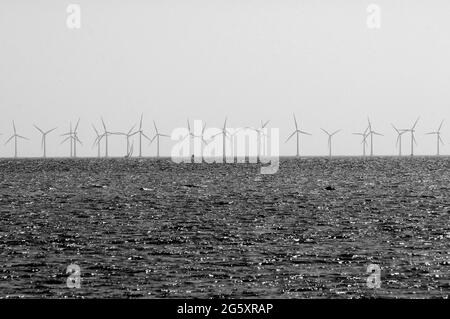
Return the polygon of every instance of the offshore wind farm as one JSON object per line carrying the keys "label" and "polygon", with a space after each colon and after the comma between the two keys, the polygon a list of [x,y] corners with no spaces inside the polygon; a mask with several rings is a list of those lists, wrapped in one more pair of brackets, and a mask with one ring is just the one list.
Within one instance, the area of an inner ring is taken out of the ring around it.
{"label": "offshore wind farm", "polygon": [[[126,150],[123,155],[113,157],[143,157],[144,150],[149,149],[155,141],[155,149],[153,153],[146,152],[145,157],[161,158],[160,145],[160,138],[166,138],[166,144],[171,145],[177,139],[171,139],[171,135],[159,132],[154,119],[152,138],[144,133],[143,114],[141,114],[139,120],[139,126],[133,125],[125,132],[109,130],[102,116],[100,120],[103,131],[99,132],[94,124],[90,124],[95,135],[90,136],[93,152],[85,157],[101,157],[108,158],[110,139],[114,136],[124,136],[126,143]],[[268,128],[270,120],[261,123],[260,127],[245,126],[240,128],[227,127],[227,119],[226,117],[222,127],[216,134],[205,137],[206,121],[202,125],[200,135],[195,135],[187,118],[187,131],[182,140],[186,140],[190,145],[196,139],[200,140],[202,145],[207,145],[221,135],[222,155],[225,160],[228,151],[232,157],[237,141],[233,138],[241,131],[252,131],[256,133],[256,140],[247,135],[248,143],[256,145],[257,157],[261,157],[261,152],[265,152],[269,138],[264,130]],[[415,156],[415,149],[418,145],[416,138],[416,129],[419,117],[410,128],[398,128],[391,124],[396,134],[396,141],[395,146],[398,153],[376,153],[374,149],[374,136],[381,140],[377,143],[384,142],[379,138],[385,135],[373,129],[370,119],[368,118],[366,127],[363,132],[351,133],[362,137],[362,157],[371,156],[403,156],[402,149],[402,137],[407,133],[410,137],[410,157]],[[310,136],[314,135],[299,128],[296,116],[293,113],[294,126],[295,130],[288,135],[285,141],[286,144],[295,136],[295,152],[290,151],[279,155],[284,156],[294,156],[298,158],[302,156],[326,156],[331,157],[332,139],[340,130],[330,133],[322,128],[319,129],[328,136],[328,151],[322,154],[301,154],[301,136]],[[69,122],[69,130],[59,135],[64,138],[60,141],[60,145],[67,145],[71,148],[68,157],[77,157],[77,150],[84,146],[79,137],[80,118],[74,126]],[[442,129],[444,125],[443,119],[436,131],[429,131],[423,134],[436,136],[437,153],[419,154],[423,156],[441,156],[443,147],[445,146]],[[19,158],[18,145],[20,140],[30,140],[30,138],[17,134],[15,123],[13,120],[13,133],[5,142],[5,147],[14,139],[14,152],[9,156],[2,151],[0,157],[10,157]],[[33,127],[40,133],[42,153],[41,157],[47,158],[47,135],[59,128],[55,127],[45,132],[33,123]],[[131,148],[134,144],[135,137],[139,152],[135,155]],[[359,156],[342,152],[336,156]],[[26,150],[22,152],[22,157],[33,157],[26,154]],[[148,145],[142,143],[143,139],[147,139]],[[367,146],[371,150],[367,155]],[[169,152],[165,157],[171,157]],[[105,151],[102,157],[102,148]]]}

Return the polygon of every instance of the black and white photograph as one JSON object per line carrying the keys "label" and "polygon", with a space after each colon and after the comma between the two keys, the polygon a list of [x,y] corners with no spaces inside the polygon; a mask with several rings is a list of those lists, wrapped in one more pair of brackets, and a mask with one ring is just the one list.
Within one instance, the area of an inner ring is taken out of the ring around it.
{"label": "black and white photograph", "polygon": [[[294,0],[38,0],[0,0],[0,299],[130,299],[179,300],[168,312],[209,317],[220,314],[269,315],[277,310],[273,300],[352,299],[449,299],[450,288],[450,2],[409,0],[332,1]],[[224,300],[222,307],[196,306],[200,300]]]}

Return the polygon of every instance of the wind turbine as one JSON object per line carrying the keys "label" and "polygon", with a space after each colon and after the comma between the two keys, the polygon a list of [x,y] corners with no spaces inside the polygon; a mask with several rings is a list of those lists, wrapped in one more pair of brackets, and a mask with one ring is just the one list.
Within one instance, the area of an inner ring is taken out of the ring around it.
{"label": "wind turbine", "polygon": [[157,145],[157,158],[159,158],[160,154],[160,148],[159,150],[160,141],[160,137],[170,137],[170,136],[166,134],[160,134],[158,130],[155,121],[153,121],[154,127],[156,132],[153,138],[151,139],[150,143],[152,143],[154,139],[156,139]]}
{"label": "wind turbine", "polygon": [[353,133],[353,135],[358,135],[363,137],[362,143],[363,145],[363,156],[365,159],[366,155],[366,147],[368,143],[367,142],[367,137],[369,136],[368,132],[369,128],[369,125],[365,130],[364,132],[360,133]]}
{"label": "wind turbine", "polygon": [[417,142],[415,138],[415,128],[420,118],[419,116],[415,122],[412,127],[411,129],[403,129],[402,131],[406,132],[410,132],[411,134],[411,156],[414,156],[414,144],[418,145],[417,144]]}
{"label": "wind turbine", "polygon": [[332,137],[336,134],[342,130],[338,130],[330,134],[329,132],[322,128],[321,129],[322,131],[328,135],[328,140],[329,156],[331,159],[332,155]]}
{"label": "wind turbine", "polygon": [[15,123],[13,120],[13,128],[14,134],[5,142],[5,146],[7,144],[14,138],[14,142],[15,148],[14,158],[17,158],[17,154],[18,138],[25,139],[25,140],[29,140],[29,139],[25,137],[18,134],[17,133]]}
{"label": "wind turbine", "polygon": [[297,121],[294,113],[293,115],[295,126],[295,131],[289,136],[285,142],[285,143],[289,141],[290,138],[296,134],[297,141],[296,156],[299,157],[299,135],[302,134],[307,135],[311,135],[310,133],[300,130],[299,130]]}
{"label": "wind turbine", "polygon": [[441,137],[441,129],[443,125],[444,121],[443,119],[437,131],[435,132],[431,132],[426,134],[429,135],[436,135],[437,139],[437,156],[440,156],[440,146],[441,142],[443,145],[444,143]]}
{"label": "wind turbine", "polygon": [[139,134],[139,157],[142,157],[142,136],[144,136],[147,140],[151,141],[151,139],[144,133],[142,128],[143,124],[143,114],[141,114],[140,121],[139,130],[136,131],[135,134]]}
{"label": "wind turbine", "polygon": [[43,158],[46,158],[46,138],[47,134],[48,134],[53,131],[56,130],[56,127],[50,130],[46,131],[44,131],[37,126],[38,125],[33,124],[33,125],[42,135],[41,148],[43,148]]}
{"label": "wind turbine", "polygon": [[101,116],[102,125],[104,129],[104,131],[101,137],[105,137],[105,156],[107,159],[108,155],[108,136],[113,135],[117,135],[117,133],[108,131],[105,123],[102,117]]}
{"label": "wind turbine", "polygon": [[394,129],[397,133],[396,147],[398,147],[399,151],[399,156],[402,156],[402,135],[407,132],[406,131],[397,129],[393,124],[391,124]]}
{"label": "wind turbine", "polygon": [[369,130],[368,133],[370,137],[370,145],[371,149],[370,156],[373,156],[373,137],[374,135],[383,136],[382,134],[377,132],[373,130],[372,125],[369,118],[368,119]]}
{"label": "wind turbine", "polygon": [[68,139],[70,142],[70,157],[73,157],[73,137],[72,122],[70,122],[70,128],[69,132],[61,134],[61,136],[68,136],[60,143],[62,144],[66,142]]}
{"label": "wind turbine", "polygon": [[220,135],[222,135],[223,147],[223,154],[222,152],[223,159],[223,163],[226,163],[226,138],[230,138],[228,139],[232,138],[227,130],[227,125],[226,127],[227,121],[227,117],[225,117],[224,123],[222,129],[219,133],[212,136],[211,139],[213,139],[217,136]]}
{"label": "wind turbine", "polygon": [[96,134],[96,138],[92,146],[93,148],[96,144],[97,146],[97,157],[99,158],[101,157],[100,152],[101,154],[101,147],[100,142],[101,140],[104,136],[104,134],[100,135],[98,131],[94,125],[92,125],[92,127]]}
{"label": "wind turbine", "polygon": [[73,139],[74,157],[78,156],[77,155],[76,153],[77,147],[77,143],[80,143],[82,146],[82,143],[80,139],[78,137],[77,132],[80,120],[79,118],[73,132]]}

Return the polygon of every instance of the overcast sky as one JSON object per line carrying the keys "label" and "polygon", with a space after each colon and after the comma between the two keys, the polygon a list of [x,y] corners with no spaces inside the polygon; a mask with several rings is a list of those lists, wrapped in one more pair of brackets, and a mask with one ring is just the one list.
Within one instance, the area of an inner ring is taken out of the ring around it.
{"label": "overcast sky", "polygon": [[[369,115],[372,119],[374,128],[385,135],[375,140],[375,154],[395,155],[395,135],[390,123],[403,127],[411,126],[417,116],[423,117],[417,128],[418,154],[435,154],[435,139],[423,133],[436,129],[442,118],[450,118],[450,2],[446,0],[423,1],[299,0],[161,0],[146,1],[76,0],[71,1],[49,0],[30,1],[0,0],[0,133],[0,156],[13,156],[13,144],[3,146],[4,142],[12,132],[11,121],[15,119],[19,133],[32,139],[19,145],[20,155],[35,156],[40,155],[40,136],[32,126],[33,122],[47,130],[57,125],[58,132],[48,137],[48,156],[68,155],[68,145],[60,145],[60,134],[68,130],[69,122],[81,118],[79,135],[85,146],[77,150],[80,156],[97,155],[91,147],[94,137],[90,123],[100,124],[99,120],[102,115],[112,130],[128,130],[144,112],[144,129],[153,135],[152,119],[165,134],[186,124],[186,117],[205,120],[209,126],[220,127],[226,115],[231,127],[256,126],[262,120],[271,120],[270,126],[280,128],[281,155],[295,155],[295,141],[283,142],[293,129],[292,113],[295,112],[302,128],[314,135],[302,139],[301,153],[308,155],[327,155],[327,138],[319,129],[344,129],[334,140],[334,153],[342,155],[356,155],[361,153],[360,140],[352,132],[364,130]],[[71,2],[81,6],[81,29],[70,29],[66,27],[67,7]],[[367,5],[377,3],[381,9],[381,29],[367,28]],[[125,145],[124,137],[112,137],[110,147],[112,155],[123,156]],[[172,141],[162,143],[162,154],[169,155]],[[449,128],[443,128],[445,142],[450,142]],[[153,146],[145,149],[144,155],[156,154]],[[444,146],[443,153],[450,154],[450,147]],[[404,153],[408,151],[405,138]]]}

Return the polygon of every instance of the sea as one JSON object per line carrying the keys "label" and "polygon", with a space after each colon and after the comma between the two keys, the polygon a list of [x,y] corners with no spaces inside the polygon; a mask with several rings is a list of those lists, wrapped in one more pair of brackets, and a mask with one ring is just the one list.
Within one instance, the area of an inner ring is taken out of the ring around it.
{"label": "sea", "polygon": [[279,172],[262,176],[258,163],[174,163],[169,158],[55,159],[0,159],[0,298],[449,298],[450,288],[450,157],[373,157],[338,157],[330,159],[323,157],[287,158],[281,158]]}

